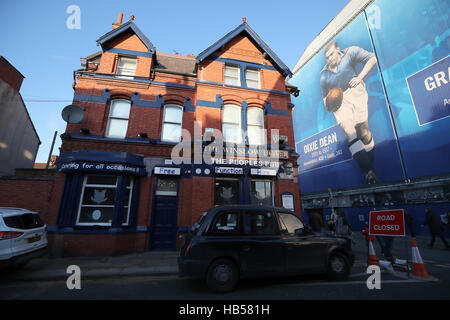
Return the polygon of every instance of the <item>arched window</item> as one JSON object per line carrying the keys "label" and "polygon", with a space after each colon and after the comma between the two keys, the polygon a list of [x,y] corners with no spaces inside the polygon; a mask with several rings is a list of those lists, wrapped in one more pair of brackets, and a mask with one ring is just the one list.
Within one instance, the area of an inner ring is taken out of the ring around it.
{"label": "arched window", "polygon": [[239,106],[227,104],[228,105],[224,105],[223,110],[222,117],[223,121],[222,132],[224,141],[231,142],[240,143],[242,138],[241,131],[241,109]]}
{"label": "arched window", "polygon": [[110,111],[109,113],[108,122],[105,135],[106,137],[117,138],[125,138],[127,132],[129,116],[131,107],[131,102],[128,100],[120,99],[116,99],[111,101]]}
{"label": "arched window", "polygon": [[260,145],[265,144],[264,123],[264,116],[263,109],[256,107],[249,107],[247,111],[247,132],[248,140],[250,145]]}
{"label": "arched window", "polygon": [[162,129],[162,134],[161,141],[178,142],[181,140],[182,129],[183,107],[173,104],[168,104],[164,106],[163,126]]}

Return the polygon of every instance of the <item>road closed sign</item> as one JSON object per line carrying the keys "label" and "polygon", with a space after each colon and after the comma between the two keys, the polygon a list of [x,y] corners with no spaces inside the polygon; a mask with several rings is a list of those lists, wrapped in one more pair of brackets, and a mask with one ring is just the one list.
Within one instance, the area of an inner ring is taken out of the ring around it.
{"label": "road closed sign", "polygon": [[405,236],[405,235],[404,209],[397,209],[394,210],[371,211],[369,218],[369,235],[392,236]]}

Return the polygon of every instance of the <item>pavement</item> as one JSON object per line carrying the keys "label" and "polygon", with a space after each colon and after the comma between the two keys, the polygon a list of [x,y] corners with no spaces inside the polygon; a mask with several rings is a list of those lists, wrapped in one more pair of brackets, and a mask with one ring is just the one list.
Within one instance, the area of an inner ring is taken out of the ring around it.
{"label": "pavement", "polygon": [[8,281],[51,281],[66,280],[73,272],[67,273],[68,266],[75,265],[80,268],[82,279],[88,279],[127,276],[166,275],[178,274],[178,267],[177,262],[178,252],[172,251],[167,252],[150,252],[136,253],[114,256],[71,257],[61,258],[42,257],[31,260],[24,266],[17,270],[8,270],[0,276],[0,281],[4,280]]}
{"label": "pavement", "polygon": [[[67,273],[67,268],[72,265],[76,265],[80,267],[82,279],[92,279],[105,277],[174,275],[178,274],[177,256],[178,252],[170,251],[168,252],[148,252],[128,254],[116,256],[54,258],[47,256],[33,259],[20,269],[0,273],[0,281],[51,281],[66,280],[71,273]],[[438,237],[433,249],[428,247],[429,237],[418,236],[416,239],[420,254],[426,265],[429,262],[450,264],[450,251],[444,250],[444,246]],[[367,249],[364,236],[359,232],[355,232],[354,236],[355,242],[353,248],[356,258],[354,269],[359,264],[359,269],[363,270],[367,261]],[[408,259],[411,266],[411,237],[395,238],[393,254],[395,258]],[[374,246],[378,259],[383,259],[382,252],[376,240]]]}

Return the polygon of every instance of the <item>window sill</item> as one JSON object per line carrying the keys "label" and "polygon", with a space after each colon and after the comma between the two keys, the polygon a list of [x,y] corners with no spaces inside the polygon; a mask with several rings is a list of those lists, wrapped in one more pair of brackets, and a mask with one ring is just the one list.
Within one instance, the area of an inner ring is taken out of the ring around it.
{"label": "window sill", "polygon": [[75,75],[90,77],[95,78],[102,78],[112,80],[142,82],[149,83],[151,82],[150,78],[146,77],[138,76],[131,76],[105,73],[94,72],[84,71],[75,71]]}
{"label": "window sill", "polygon": [[227,84],[221,82],[217,82],[204,80],[196,80],[197,83],[204,84],[214,85],[231,88],[249,90],[261,92],[272,93],[289,96],[290,95],[288,92],[277,90],[258,88],[252,88],[244,86],[239,86]]}
{"label": "window sill", "polygon": [[71,139],[92,140],[108,142],[133,143],[142,143],[146,144],[153,143],[164,145],[172,145],[174,146],[180,143],[180,142],[163,141],[150,138],[136,138],[132,137],[118,138],[109,137],[97,135],[87,135],[75,133],[65,133],[64,139]]}
{"label": "window sill", "polygon": [[69,227],[47,226],[47,234],[119,234],[132,233],[147,232],[148,228],[145,226],[124,226],[120,227],[102,226],[77,226]]}

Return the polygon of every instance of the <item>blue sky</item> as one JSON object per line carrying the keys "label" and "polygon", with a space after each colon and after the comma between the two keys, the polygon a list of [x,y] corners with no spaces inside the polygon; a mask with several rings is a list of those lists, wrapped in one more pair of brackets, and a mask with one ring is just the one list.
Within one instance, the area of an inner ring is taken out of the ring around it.
{"label": "blue sky", "polygon": [[[186,54],[192,53],[197,55],[217,40],[242,23],[242,17],[246,17],[249,25],[271,48],[291,70],[306,47],[345,5],[349,0],[329,0],[241,1],[230,0],[224,1],[151,1],[84,0],[34,1],[17,0],[0,2],[0,53],[24,75],[25,79],[20,92],[42,143],[36,159],[37,162],[46,162],[55,130],[58,134],[53,154],[58,154],[61,143],[59,136],[64,132],[66,123],[61,118],[61,110],[72,102],[73,96],[72,84],[74,71],[80,67],[80,59],[100,50],[96,43],[98,38],[112,29],[112,22],[117,20],[119,12],[124,12],[124,23],[134,14],[136,24],[155,46],[158,52]],[[80,7],[80,29],[67,29],[66,22],[71,14],[66,12],[71,4]]]}

